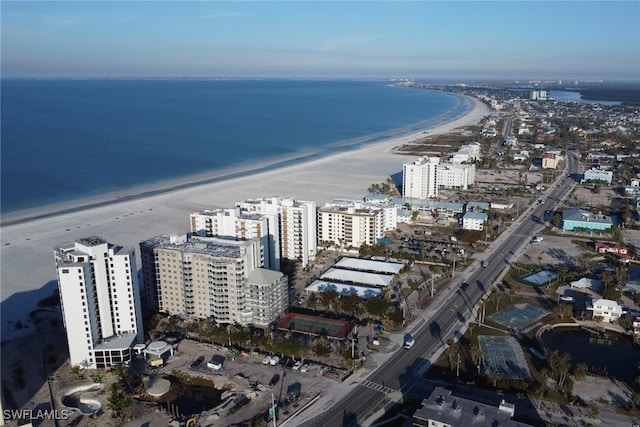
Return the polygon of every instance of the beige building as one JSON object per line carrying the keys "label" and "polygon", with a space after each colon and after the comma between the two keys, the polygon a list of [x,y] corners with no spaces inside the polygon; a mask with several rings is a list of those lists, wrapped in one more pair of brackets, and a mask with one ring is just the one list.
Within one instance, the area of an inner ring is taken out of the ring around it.
{"label": "beige building", "polygon": [[318,239],[321,244],[329,244],[345,248],[350,247],[359,248],[362,244],[372,245],[376,244],[378,238],[384,237],[384,231],[395,229],[397,225],[397,207],[389,205],[376,205],[350,200],[332,200],[318,210]]}
{"label": "beige building", "polygon": [[242,211],[239,207],[226,209],[205,210],[190,214],[190,222],[191,232],[195,235],[205,237],[218,237],[235,240],[258,239],[261,243],[261,249],[260,266],[269,269],[280,270],[280,253],[279,234],[277,220],[265,214]]}
{"label": "beige building", "polygon": [[554,153],[545,152],[543,155],[542,160],[542,169],[556,169],[561,159],[561,156]]}
{"label": "beige building", "polygon": [[193,237],[189,240],[162,236],[141,243],[141,249],[147,294],[156,296],[156,307],[160,311],[186,318],[208,318],[219,324],[237,324],[265,327],[283,315],[288,307],[287,278],[281,272],[260,268],[260,242],[255,239],[238,241],[216,238]]}

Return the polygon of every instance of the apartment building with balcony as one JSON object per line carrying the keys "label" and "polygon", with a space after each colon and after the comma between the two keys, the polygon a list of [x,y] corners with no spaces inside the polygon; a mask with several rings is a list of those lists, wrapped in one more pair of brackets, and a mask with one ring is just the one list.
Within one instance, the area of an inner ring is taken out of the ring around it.
{"label": "apartment building with balcony", "polygon": [[437,187],[440,189],[453,189],[466,190],[474,184],[475,180],[475,164],[453,163],[441,164],[437,169]]}
{"label": "apartment building with balcony", "polygon": [[123,364],[131,360],[134,345],[143,342],[143,330],[140,297],[134,249],[110,244],[100,237],[93,236],[58,245],[54,250],[54,254],[63,319],[67,337],[71,366],[94,369]]}
{"label": "apartment building with balcony", "polygon": [[190,228],[193,235],[204,237],[217,237],[226,239],[237,240],[257,239],[261,241],[262,254],[260,258],[261,267],[276,270],[280,270],[280,236],[277,218],[276,214],[259,213],[243,211],[240,207],[223,209],[205,210],[190,214]]}
{"label": "apartment building with balcony", "polygon": [[292,260],[299,260],[305,266],[316,257],[317,249],[317,228],[316,205],[315,201],[304,201],[291,198],[273,197],[269,198],[249,199],[235,203],[244,212],[268,215],[270,227],[273,225],[278,232],[279,256]]}
{"label": "apartment building with balcony", "polygon": [[288,299],[287,278],[280,272],[262,268],[260,260],[261,254],[261,244],[258,239],[238,240],[193,236],[185,241],[168,239],[166,235],[141,243],[141,249],[145,254],[142,258],[146,281],[148,272],[150,283],[146,287],[156,288],[155,293],[159,299],[156,304],[161,311],[186,318],[209,319],[219,324],[236,324],[266,327],[285,313],[288,307]]}
{"label": "apartment building with balcony", "polygon": [[406,199],[416,199],[421,200],[438,197],[438,186],[437,182],[438,170],[440,163],[440,158],[436,157],[426,157],[426,156],[403,165],[403,178],[402,197]]}
{"label": "apartment building with balcony", "polygon": [[395,229],[397,225],[397,207],[392,205],[383,205],[367,203],[352,200],[334,199],[318,209],[318,239],[321,243],[334,245],[345,248],[349,247],[358,248],[364,244],[373,245],[377,243],[377,239],[384,237],[384,232]]}

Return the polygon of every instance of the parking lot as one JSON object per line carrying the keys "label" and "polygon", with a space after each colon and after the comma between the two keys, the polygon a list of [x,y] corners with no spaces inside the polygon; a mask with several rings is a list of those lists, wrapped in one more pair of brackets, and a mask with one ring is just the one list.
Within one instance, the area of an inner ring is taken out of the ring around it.
{"label": "parking lot", "polygon": [[[268,411],[272,401],[280,402],[279,420],[283,420],[303,406],[317,395],[325,393],[336,382],[323,376],[319,365],[310,363],[302,370],[302,360],[296,367],[292,360],[287,367],[284,363],[285,359],[281,358],[273,364],[269,361],[265,362],[263,354],[243,354],[236,357],[223,348],[210,344],[184,339],[178,346],[174,356],[170,357],[165,365],[157,369],[156,375],[171,374],[179,370],[190,376],[207,378],[219,389],[228,390],[223,396],[222,404],[201,414],[201,422],[205,425],[231,425],[260,416]],[[196,360],[201,360],[193,366]]]}

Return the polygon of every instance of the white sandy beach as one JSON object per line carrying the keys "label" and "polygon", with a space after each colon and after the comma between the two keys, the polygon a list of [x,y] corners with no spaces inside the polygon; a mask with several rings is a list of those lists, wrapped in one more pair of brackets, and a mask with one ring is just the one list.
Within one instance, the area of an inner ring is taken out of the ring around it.
{"label": "white sandy beach", "polygon": [[[277,196],[316,201],[319,207],[332,198],[362,199],[371,184],[383,182],[391,175],[402,173],[402,164],[413,158],[392,154],[394,148],[423,136],[416,134],[305,162],[238,178],[195,186],[64,214],[6,225],[0,229],[1,246],[0,253],[0,280],[2,328],[2,340],[10,339],[16,332],[9,329],[10,322],[24,321],[39,300],[50,295],[56,287],[56,277],[52,250],[57,244],[92,235],[98,235],[115,244],[134,247],[137,253],[139,242],[161,234],[184,232],[189,230],[189,214],[198,210],[220,207],[232,207],[237,200]],[[463,126],[478,124],[483,117],[489,114],[488,106],[472,98],[472,108],[467,115],[430,131],[430,135],[446,133]],[[32,210],[28,216],[35,215]]]}

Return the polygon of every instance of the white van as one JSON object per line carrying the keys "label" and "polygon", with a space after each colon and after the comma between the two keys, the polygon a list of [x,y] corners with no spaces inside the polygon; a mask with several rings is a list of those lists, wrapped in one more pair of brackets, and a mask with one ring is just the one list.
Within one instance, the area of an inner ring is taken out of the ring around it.
{"label": "white van", "polygon": [[404,347],[405,349],[409,349],[413,347],[415,343],[415,339],[409,334],[407,334],[404,339]]}

